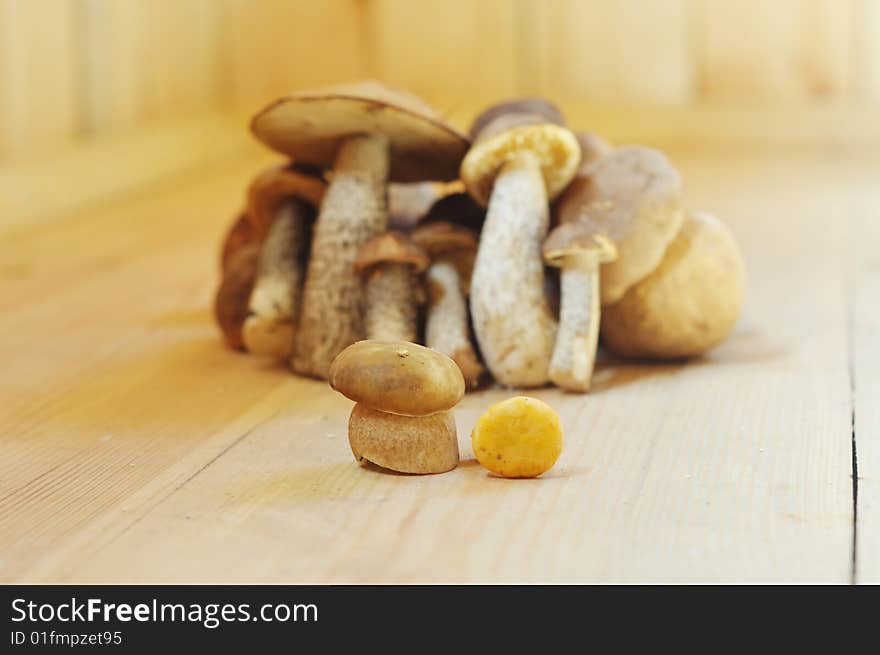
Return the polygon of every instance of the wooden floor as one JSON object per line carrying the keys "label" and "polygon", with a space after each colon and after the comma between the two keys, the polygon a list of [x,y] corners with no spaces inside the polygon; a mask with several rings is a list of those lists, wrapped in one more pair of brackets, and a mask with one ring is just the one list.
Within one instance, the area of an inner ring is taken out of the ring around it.
{"label": "wooden floor", "polygon": [[565,427],[565,449],[556,467],[539,480],[493,479],[473,461],[468,435],[481,410],[511,393],[497,389],[468,396],[456,411],[463,462],[450,474],[422,477],[392,475],[357,466],[349,452],[345,428],[351,403],[319,382],[294,378],[283,368],[223,349],[208,310],[217,275],[217,241],[240,201],[245,181],[267,158],[251,155],[211,166],[53,223],[8,231],[0,239],[0,582],[280,582],[313,583],[420,582],[731,582],[880,583],[880,157],[831,151],[753,154],[689,151],[669,153],[684,173],[692,208],[710,210],[729,221],[744,250],[750,277],[746,311],[729,341],[701,360],[682,365],[645,365],[604,360],[590,396],[566,395],[550,388],[533,393],[558,409]]}

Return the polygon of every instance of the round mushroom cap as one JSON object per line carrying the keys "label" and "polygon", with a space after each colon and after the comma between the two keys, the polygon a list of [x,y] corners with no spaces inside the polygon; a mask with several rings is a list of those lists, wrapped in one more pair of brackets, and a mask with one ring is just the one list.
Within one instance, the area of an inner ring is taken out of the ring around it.
{"label": "round mushroom cap", "polygon": [[474,120],[469,131],[469,135],[472,140],[478,137],[485,127],[499,117],[508,114],[529,114],[540,118],[542,122],[552,123],[561,126],[565,126],[566,122],[561,110],[554,104],[544,98],[536,97],[523,97],[506,100],[493,105],[481,112]]}
{"label": "round mushroom cap", "polygon": [[604,156],[613,151],[613,146],[603,137],[593,132],[583,131],[574,133],[580,145],[582,154],[580,168],[578,174],[585,174],[592,165]]}
{"label": "round mushroom cap", "polygon": [[279,207],[283,203],[291,199],[301,200],[316,208],[320,206],[325,190],[325,183],[320,177],[309,174],[291,165],[271,167],[259,174],[250,184],[247,194],[247,214],[259,238],[265,237]]}
{"label": "round mushroom cap", "polygon": [[534,153],[538,160],[547,192],[548,200],[552,200],[563,191],[577,173],[581,155],[580,147],[574,134],[564,127],[543,121],[534,115],[524,114],[503,114],[486,125],[462,162],[460,174],[468,193],[482,206],[487,206],[495,179],[502,166],[523,151]]}
{"label": "round mushroom cap", "polygon": [[579,254],[590,254],[598,264],[612,261],[618,257],[616,246],[606,237],[593,231],[592,226],[579,222],[573,222],[559,225],[553,229],[543,243],[542,251],[545,262],[551,266],[560,267],[564,266],[566,258],[570,255]]}
{"label": "round mushroom cap", "polygon": [[639,146],[623,146],[615,149],[594,164],[587,175],[577,177],[556,205],[557,218],[560,223],[581,222],[597,234],[603,234],[616,244],[619,256],[616,260],[603,265],[600,279],[602,304],[611,304],[619,300],[628,288],[649,274],[659,263],[668,245],[676,235],[684,219],[682,181],[678,172],[659,151]]}
{"label": "round mushroom cap", "polygon": [[329,372],[329,385],[352,400],[375,410],[407,416],[424,416],[451,409],[461,400],[465,390],[465,383],[460,369],[452,359],[437,351],[405,341],[384,341],[364,340],[348,346],[332,361]]}
{"label": "round mushroom cap", "polygon": [[742,307],[746,282],[745,266],[738,247],[729,229],[720,221],[710,214],[693,212],[688,214],[679,233],[669,246],[659,266],[645,278],[629,289],[618,303],[602,308],[601,335],[605,346],[622,357],[652,359],[677,359],[699,355],[726,338],[736,322]]}
{"label": "round mushroom cap", "polygon": [[404,234],[396,231],[387,231],[372,238],[361,246],[358,251],[354,265],[357,272],[362,273],[378,264],[387,263],[410,264],[418,274],[426,270],[430,262],[428,255],[420,247]]}
{"label": "round mushroom cap", "polygon": [[468,147],[468,139],[445,121],[439,113],[419,98],[408,93],[387,87],[377,81],[362,81],[291,94],[276,100],[256,114],[251,122],[251,130],[257,138],[271,148],[303,162],[325,168],[332,166],[337,150],[345,138],[359,134],[382,134],[388,138],[390,151],[389,181],[408,182],[455,179],[460,162]]}

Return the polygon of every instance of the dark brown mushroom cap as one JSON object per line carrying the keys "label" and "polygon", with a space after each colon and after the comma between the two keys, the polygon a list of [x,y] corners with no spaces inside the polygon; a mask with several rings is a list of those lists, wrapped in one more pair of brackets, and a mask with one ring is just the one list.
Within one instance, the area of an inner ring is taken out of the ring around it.
{"label": "dark brown mushroom cap", "polygon": [[248,314],[248,303],[255,279],[260,250],[260,243],[251,242],[244,245],[231,255],[214,299],[214,315],[228,345],[235,349],[244,349],[242,334],[242,326]]}
{"label": "dark brown mushroom cap", "polygon": [[542,251],[545,262],[549,265],[558,267],[563,266],[566,256],[577,253],[593,253],[596,263],[602,263],[612,261],[617,258],[617,251],[612,241],[603,234],[596,232],[592,225],[580,222],[562,224],[553,229],[543,243]]}
{"label": "dark brown mushroom cap", "polygon": [[425,223],[414,229],[410,234],[412,241],[424,250],[432,259],[445,254],[458,251],[465,251],[476,252],[478,244],[478,239],[473,231],[464,227],[447,222],[435,222]]}
{"label": "dark brown mushroom cap", "polygon": [[389,342],[366,340],[348,346],[333,361],[329,370],[329,385],[352,400],[375,410],[408,416],[424,416],[451,409],[462,399],[465,389],[465,382],[458,365],[449,357],[437,351],[405,341]]}
{"label": "dark brown mushroom cap", "polygon": [[472,140],[476,139],[485,127],[499,117],[508,114],[520,114],[533,115],[539,118],[539,122],[547,122],[562,126],[566,124],[564,117],[560,109],[554,104],[545,99],[537,97],[524,97],[506,100],[491,106],[479,114],[474,120],[469,131],[469,135]]}
{"label": "dark brown mushroom cap", "polygon": [[320,206],[325,190],[323,178],[306,173],[302,167],[291,165],[283,165],[270,168],[260,173],[250,184],[247,194],[247,215],[258,238],[264,238],[280,205],[291,199],[299,199],[316,208]]}
{"label": "dark brown mushroom cap", "polygon": [[485,209],[475,202],[467,192],[456,192],[439,198],[431,207],[420,223],[425,224],[436,222],[450,223],[470,229],[477,235],[481,232],[486,213]]}
{"label": "dark brown mushroom cap", "polygon": [[251,123],[252,133],[266,145],[297,160],[324,168],[332,166],[337,151],[344,138],[359,134],[382,134],[388,138],[390,151],[389,181],[410,182],[429,180],[451,180],[456,178],[459,165],[469,145],[468,139],[443,119],[439,113],[417,97],[372,81],[362,81],[292,94],[274,101],[255,115]]}
{"label": "dark brown mushroom cap", "polygon": [[395,231],[387,231],[374,237],[362,245],[358,251],[354,265],[357,272],[362,273],[379,264],[386,263],[395,263],[411,265],[417,274],[425,271],[430,263],[430,259],[423,249],[402,233]]}
{"label": "dark brown mushroom cap", "polygon": [[221,250],[221,271],[226,272],[234,255],[246,245],[257,240],[252,224],[246,213],[242,212],[228,229],[223,239]]}

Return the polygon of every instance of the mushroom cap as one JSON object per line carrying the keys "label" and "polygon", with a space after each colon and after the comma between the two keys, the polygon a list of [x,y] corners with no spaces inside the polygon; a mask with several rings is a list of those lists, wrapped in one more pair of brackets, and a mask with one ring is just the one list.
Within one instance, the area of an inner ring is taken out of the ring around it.
{"label": "mushroom cap", "polygon": [[329,372],[330,386],[352,400],[375,410],[407,416],[425,416],[450,409],[460,401],[465,391],[465,383],[460,369],[452,359],[437,351],[405,341],[380,341],[364,340],[348,346],[332,362]]}
{"label": "mushroom cap", "polygon": [[401,232],[393,231],[388,231],[377,235],[362,245],[358,251],[354,264],[356,272],[363,273],[377,264],[388,263],[410,264],[417,273],[424,272],[430,263],[430,259],[422,248]]}
{"label": "mushroom cap", "polygon": [[389,181],[401,182],[455,179],[459,164],[468,147],[468,139],[445,121],[438,112],[413,95],[368,80],[295,93],[275,100],[255,115],[251,122],[251,130],[257,138],[271,148],[306,163],[326,168],[331,166],[341,142],[347,137],[359,134],[382,134],[389,139],[390,161]]}
{"label": "mushroom cap", "polygon": [[563,267],[567,256],[579,253],[592,254],[598,264],[613,261],[618,255],[615,245],[604,235],[596,233],[591,225],[580,222],[563,223],[553,229],[543,243],[542,252],[546,264],[556,267]]}
{"label": "mushroom cap", "polygon": [[472,140],[478,137],[485,127],[499,117],[508,114],[528,114],[540,117],[541,121],[555,124],[561,126],[565,126],[566,122],[561,110],[554,104],[544,98],[536,97],[522,97],[502,101],[487,108],[476,117],[472,123],[468,134]]}
{"label": "mushroom cap", "polygon": [[639,146],[623,146],[602,157],[590,168],[588,174],[577,177],[555,206],[559,223],[582,222],[595,233],[604,235],[614,242],[619,254],[617,260],[603,264],[600,284],[603,304],[612,304],[621,298],[628,288],[646,276],[658,265],[667,247],[681,226],[684,216],[682,205],[682,182],[679,173],[659,151]]}
{"label": "mushroom cap", "polygon": [[578,131],[575,135],[580,145],[582,154],[579,175],[586,173],[589,168],[596,162],[604,156],[613,151],[613,146],[604,138],[596,133],[588,131]]}
{"label": "mushroom cap", "polygon": [[323,198],[325,187],[324,181],[319,177],[306,173],[292,165],[282,165],[266,169],[252,180],[247,193],[247,215],[260,239],[266,235],[280,204],[291,199],[298,199],[304,201],[313,207],[319,207]]}
{"label": "mushroom cap", "polygon": [[462,226],[443,221],[437,221],[421,224],[410,233],[411,240],[416,244],[433,259],[444,254],[462,250],[476,252],[478,245],[478,240],[474,231]]}
{"label": "mushroom cap", "polygon": [[729,229],[715,217],[705,213],[690,212],[686,215],[682,228],[669,246],[660,264],[646,277],[628,290],[620,301],[602,309],[601,332],[603,342],[609,349],[623,357],[652,359],[676,359],[698,355],[722,341],[730,333],[741,311],[746,283],[745,267],[738,247]]}
{"label": "mushroom cap", "polygon": [[498,117],[484,127],[462,162],[460,174],[468,193],[482,206],[487,206],[495,178],[504,164],[523,151],[534,153],[538,160],[549,200],[554,199],[570,182],[577,172],[581,155],[580,147],[574,134],[565,128],[545,121],[533,114],[505,114]]}

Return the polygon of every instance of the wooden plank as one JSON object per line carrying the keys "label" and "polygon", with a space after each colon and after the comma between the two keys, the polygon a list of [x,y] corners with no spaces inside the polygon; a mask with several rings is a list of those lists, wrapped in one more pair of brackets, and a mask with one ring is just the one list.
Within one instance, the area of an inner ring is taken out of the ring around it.
{"label": "wooden plank", "polygon": [[51,0],[0,0],[0,159],[13,156],[16,152],[28,152],[55,147],[71,140],[78,130],[77,66],[79,41],[74,30],[73,7],[71,2]]}
{"label": "wooden plank", "polygon": [[393,84],[409,89],[432,99],[447,111],[454,108],[445,105],[445,94],[479,93],[484,96],[504,97],[516,93],[515,4],[509,0],[484,0],[475,3],[468,0],[429,0],[415,3],[404,0],[377,0],[367,5],[368,47],[370,51],[371,74]]}
{"label": "wooden plank", "polygon": [[84,35],[84,120],[90,134],[122,131],[144,123],[216,108],[220,95],[220,5],[210,0],[160,0],[152,2],[107,2],[103,0],[87,0],[81,7],[79,23]]}
{"label": "wooden plank", "polygon": [[30,230],[2,241],[0,268],[14,297],[31,299],[0,311],[0,511],[0,577],[3,581],[450,582],[546,581],[846,582],[850,576],[852,509],[850,478],[850,396],[847,363],[847,208],[838,201],[855,166],[829,156],[719,156],[695,153],[672,155],[682,167],[693,204],[730,219],[747,258],[752,281],[746,312],[732,339],[705,358],[686,365],[647,366],[606,361],[588,398],[543,389],[534,393],[558,409],[566,429],[566,448],[555,470],[539,481],[490,479],[473,461],[467,434],[481,410],[511,393],[497,389],[467,397],[456,412],[464,461],[452,474],[424,477],[394,476],[358,467],[349,454],[344,430],[350,403],[319,382],[294,378],[285,369],[223,350],[208,314],[219,236],[258,160],[249,159],[131,201],[70,219],[52,231]]}
{"label": "wooden plank", "polygon": [[880,355],[880,258],[876,247],[880,240],[880,223],[878,209],[880,198],[875,184],[879,171],[875,166],[866,168],[862,181],[862,192],[850,195],[847,201],[853,213],[855,225],[852,236],[852,246],[854,257],[852,298],[852,347],[851,358],[853,369],[854,435],[857,458],[858,482],[857,504],[858,508],[855,581],[861,584],[880,584],[880,444],[877,439],[880,435]]}
{"label": "wooden plank", "polygon": [[523,54],[521,61],[535,60],[537,79],[528,80],[526,92],[593,100],[608,103],[626,103],[681,104],[691,99],[693,94],[693,64],[690,51],[688,3],[684,0],[656,0],[648,3],[635,0],[608,2],[601,0],[559,0],[551,3],[531,0],[520,4],[526,13],[522,31],[536,31],[537,36],[528,41],[536,51]]}
{"label": "wooden plank", "polygon": [[225,46],[221,57],[226,74],[224,78],[224,94],[236,106],[251,111],[279,95],[298,89],[325,85],[367,76],[361,16],[361,2],[357,0],[325,0],[318,2],[307,0],[222,0],[222,42]]}
{"label": "wooden plank", "polygon": [[[53,219],[94,204],[99,204],[156,183],[232,157],[248,146],[256,147],[248,135],[245,117],[211,113],[180,121],[171,121],[143,128],[135,133],[96,139],[74,146],[58,149],[50,155],[22,159],[0,166],[0,232]],[[51,193],[47,193],[47,180],[51,185]]]}
{"label": "wooden plank", "polygon": [[748,0],[733,3],[722,0],[701,0],[699,18],[700,83],[703,96],[712,100],[743,102],[798,101],[813,99],[843,98],[847,96],[851,79],[852,2],[835,0],[779,0],[772,2]]}

